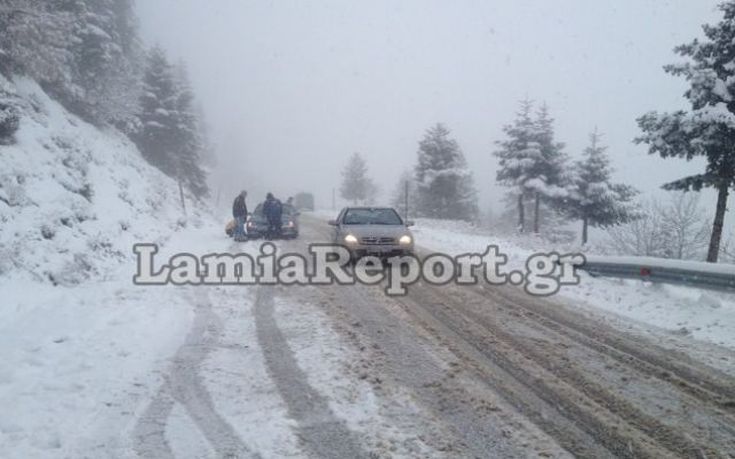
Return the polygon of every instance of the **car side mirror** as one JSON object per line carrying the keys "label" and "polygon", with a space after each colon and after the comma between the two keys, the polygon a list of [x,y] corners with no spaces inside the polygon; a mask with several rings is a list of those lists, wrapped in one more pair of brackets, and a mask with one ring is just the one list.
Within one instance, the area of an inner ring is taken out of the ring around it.
{"label": "car side mirror", "polygon": [[411,220],[409,220],[405,222],[405,226],[410,227],[415,225],[415,222]]}
{"label": "car side mirror", "polygon": [[329,220],[328,223],[328,225],[333,226],[338,226],[337,221],[335,220]]}

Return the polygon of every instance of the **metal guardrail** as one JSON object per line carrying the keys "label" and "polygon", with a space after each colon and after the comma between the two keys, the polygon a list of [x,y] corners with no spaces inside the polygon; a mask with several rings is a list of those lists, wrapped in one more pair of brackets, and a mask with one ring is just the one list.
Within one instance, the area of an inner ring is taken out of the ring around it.
{"label": "metal guardrail", "polygon": [[700,270],[689,267],[664,266],[671,263],[671,260],[662,260],[660,264],[652,262],[648,259],[637,262],[627,262],[596,260],[587,260],[577,268],[588,272],[592,277],[605,276],[690,286],[720,290],[735,290],[735,273],[716,272],[705,270]]}

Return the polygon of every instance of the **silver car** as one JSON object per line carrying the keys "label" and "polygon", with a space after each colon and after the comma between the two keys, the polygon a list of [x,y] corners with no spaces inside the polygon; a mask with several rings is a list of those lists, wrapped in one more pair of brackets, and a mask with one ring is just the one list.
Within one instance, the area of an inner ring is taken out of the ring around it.
{"label": "silver car", "polygon": [[340,212],[336,220],[330,220],[329,224],[334,226],[334,242],[347,247],[352,256],[353,260],[365,255],[374,255],[382,257],[411,254],[414,248],[414,238],[408,227],[414,224],[410,221],[404,221],[393,208],[385,207],[347,207]]}

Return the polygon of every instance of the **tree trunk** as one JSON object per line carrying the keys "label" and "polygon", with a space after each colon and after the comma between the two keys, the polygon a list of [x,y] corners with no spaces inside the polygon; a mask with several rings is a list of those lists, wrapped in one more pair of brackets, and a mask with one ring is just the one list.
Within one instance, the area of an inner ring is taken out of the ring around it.
{"label": "tree trunk", "polygon": [[727,201],[729,192],[729,188],[728,184],[719,185],[715,217],[713,225],[707,259],[707,262],[716,263],[718,259],[725,215],[727,207]]}
{"label": "tree trunk", "polygon": [[523,193],[521,193],[518,198],[518,213],[519,217],[518,228],[520,233],[524,233],[525,229],[525,216],[523,198]]}
{"label": "tree trunk", "polygon": [[539,216],[540,206],[540,193],[537,192],[535,195],[535,199],[534,220],[534,233],[538,234],[539,232],[540,214]]}
{"label": "tree trunk", "polygon": [[179,192],[180,196],[180,200],[183,212],[185,218],[188,218],[187,213],[185,201],[184,192],[182,184],[182,183],[179,179],[178,184]]}
{"label": "tree trunk", "polygon": [[585,215],[582,220],[582,225],[583,223],[582,230],[582,245],[586,245],[588,241],[588,219]]}

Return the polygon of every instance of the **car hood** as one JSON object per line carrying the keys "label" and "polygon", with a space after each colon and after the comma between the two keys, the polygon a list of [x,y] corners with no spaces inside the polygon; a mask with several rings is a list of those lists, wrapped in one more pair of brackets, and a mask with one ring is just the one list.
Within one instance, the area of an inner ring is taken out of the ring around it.
{"label": "car hood", "polygon": [[406,226],[400,225],[343,225],[342,230],[345,234],[352,234],[358,238],[367,237],[391,237],[397,239],[406,234],[410,234],[410,232]]}

